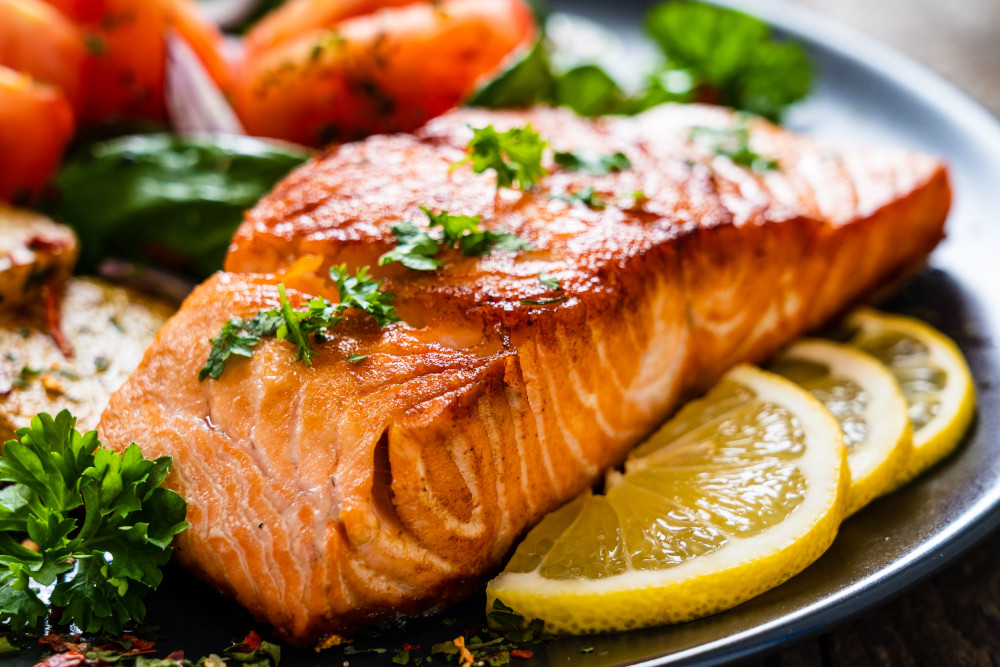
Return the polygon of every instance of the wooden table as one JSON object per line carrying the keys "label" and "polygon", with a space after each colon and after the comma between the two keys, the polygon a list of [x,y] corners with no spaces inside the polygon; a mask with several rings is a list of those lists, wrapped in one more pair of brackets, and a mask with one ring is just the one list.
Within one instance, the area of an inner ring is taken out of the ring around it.
{"label": "wooden table", "polygon": [[[1000,664],[1000,533],[996,533],[952,566],[897,599],[817,638],[809,639],[751,664],[770,667],[782,666],[865,667],[871,665],[912,666],[991,666]],[[913,57],[955,83],[1000,117],[1000,0],[796,0],[835,19],[855,27]]]}

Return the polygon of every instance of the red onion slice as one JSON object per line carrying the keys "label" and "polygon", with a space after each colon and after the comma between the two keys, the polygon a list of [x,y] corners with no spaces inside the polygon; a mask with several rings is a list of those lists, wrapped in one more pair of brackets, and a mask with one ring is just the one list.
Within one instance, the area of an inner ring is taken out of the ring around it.
{"label": "red onion slice", "polygon": [[173,128],[179,133],[218,132],[234,134],[245,134],[243,127],[229,103],[193,50],[181,36],[172,31],[166,35],[167,54],[165,92],[168,114]]}

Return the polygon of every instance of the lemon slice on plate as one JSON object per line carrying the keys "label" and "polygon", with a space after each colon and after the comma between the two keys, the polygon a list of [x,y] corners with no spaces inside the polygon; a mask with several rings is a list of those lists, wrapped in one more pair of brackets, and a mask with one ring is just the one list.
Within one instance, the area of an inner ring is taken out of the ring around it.
{"label": "lemon slice on plate", "polygon": [[852,347],[822,340],[803,340],[788,346],[767,368],[789,379],[808,391],[827,408],[841,426],[847,451],[851,481],[847,498],[847,515],[851,514],[894,486],[908,464],[912,448],[912,436],[906,402],[892,373],[873,357]]}
{"label": "lemon slice on plate", "polygon": [[546,517],[522,542],[504,571],[487,586],[489,609],[498,600],[524,619],[542,619],[548,632],[575,634],[624,630],[687,620],[730,608],[788,579],[814,561],[832,542],[844,512],[849,477],[840,426],[813,396],[782,377],[747,366],[735,367],[705,398],[690,403],[628,458],[624,472],[609,475],[607,495],[586,494]]}
{"label": "lemon slice on plate", "polygon": [[907,405],[913,433],[913,449],[909,462],[893,488],[897,488],[939,461],[955,448],[966,432],[973,416],[975,404],[974,383],[967,364],[955,343],[934,328],[911,317],[887,314],[865,308],[854,312],[846,319],[846,327],[850,335],[848,342],[873,356],[888,367],[898,382]]}

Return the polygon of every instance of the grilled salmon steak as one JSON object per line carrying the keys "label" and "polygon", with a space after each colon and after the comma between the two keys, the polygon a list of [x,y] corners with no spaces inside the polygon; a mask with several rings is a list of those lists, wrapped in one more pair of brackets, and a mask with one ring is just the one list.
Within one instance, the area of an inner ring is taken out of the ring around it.
{"label": "grilled salmon steak", "polygon": [[[705,389],[736,361],[761,361],[788,340],[823,323],[918,266],[942,237],[950,194],[945,166],[933,157],[897,150],[835,148],[711,106],[664,106],[632,119],[584,120],[564,111],[541,108],[522,112],[459,111],[433,121],[415,135],[378,136],[338,147],[296,171],[249,213],[232,246],[225,269],[196,290],[157,338],[137,372],[112,399],[99,427],[103,441],[118,448],[137,440],[147,456],[172,455],[175,464],[167,484],[188,499],[191,528],[180,537],[177,555],[188,567],[267,621],[289,642],[305,644],[403,613],[424,613],[470,591],[496,570],[519,536],[543,515],[586,488],[669,415],[682,397]],[[212,343],[227,319],[277,307],[279,281],[297,308],[314,294],[337,300],[324,269],[346,262],[350,270],[367,265],[393,294],[403,322],[381,329],[365,314],[350,310],[307,368],[287,341],[265,339],[250,359],[232,359],[219,380],[197,380]],[[529,192],[497,187],[493,172],[475,174],[462,160],[474,127],[521,128],[529,122],[558,152],[625,153],[631,166],[600,175],[548,164],[550,172]],[[510,230],[531,244],[530,250],[471,257],[447,250],[442,268],[427,273],[377,261],[397,244],[391,227],[407,220],[428,226],[420,207],[481,217],[484,228]],[[295,267],[312,255],[316,276],[297,276]],[[718,145],[736,138],[740,151]]]}

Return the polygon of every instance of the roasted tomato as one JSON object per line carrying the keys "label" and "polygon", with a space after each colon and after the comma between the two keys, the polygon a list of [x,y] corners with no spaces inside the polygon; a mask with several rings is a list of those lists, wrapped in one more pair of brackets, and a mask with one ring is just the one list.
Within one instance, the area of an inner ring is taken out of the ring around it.
{"label": "roasted tomato", "polygon": [[495,70],[507,54],[534,35],[533,12],[520,0],[442,0],[435,2],[420,2],[344,20],[326,29],[312,30],[247,59],[233,91],[237,112],[249,133],[314,145],[360,137],[374,133],[414,129],[460,102],[483,76]]}
{"label": "roasted tomato", "polygon": [[65,95],[57,88],[36,81],[29,76],[0,65],[0,199],[11,201],[29,200],[44,186],[58,166],[63,150],[72,136],[75,124],[73,110]]}
{"label": "roasted tomato", "polygon": [[59,87],[75,108],[80,108],[83,90],[82,79],[85,60],[87,55],[83,31],[55,8],[39,0],[0,0],[0,64],[29,75],[37,81]]}
{"label": "roasted tomato", "polygon": [[220,85],[227,86],[229,78],[228,68],[221,53],[222,37],[216,28],[200,18],[190,0],[45,0],[60,9],[84,31],[89,53],[85,70],[86,92],[81,121],[86,124],[97,124],[115,120],[164,120],[166,116],[164,86],[166,67],[166,34],[173,29],[190,44]]}
{"label": "roasted tomato", "polygon": [[381,9],[412,4],[416,0],[289,0],[256,23],[248,32],[245,39],[245,45],[248,56],[253,57],[277,45],[288,41],[308,32],[329,27],[346,19],[369,14]]}

